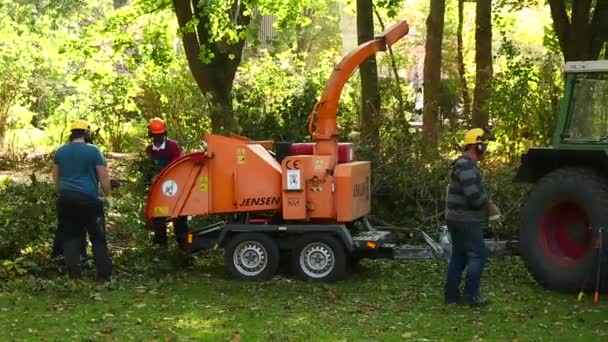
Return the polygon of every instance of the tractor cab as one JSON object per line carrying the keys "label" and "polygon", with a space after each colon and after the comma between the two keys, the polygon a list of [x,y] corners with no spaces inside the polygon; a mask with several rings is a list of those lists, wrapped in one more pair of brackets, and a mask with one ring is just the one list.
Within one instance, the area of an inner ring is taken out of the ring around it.
{"label": "tractor cab", "polygon": [[565,89],[558,115],[556,128],[553,135],[552,146],[532,148],[521,156],[521,165],[515,177],[516,182],[535,183],[546,174],[567,164],[584,166],[600,171],[604,170],[608,171],[608,158],[605,152],[608,148],[608,60],[603,61],[583,61],[567,62],[564,69],[565,75]]}
{"label": "tractor cab", "polygon": [[556,131],[553,140],[553,145],[558,148],[593,149],[605,149],[608,144],[608,61],[584,61],[582,62],[567,62],[565,66],[566,80],[566,88]]}

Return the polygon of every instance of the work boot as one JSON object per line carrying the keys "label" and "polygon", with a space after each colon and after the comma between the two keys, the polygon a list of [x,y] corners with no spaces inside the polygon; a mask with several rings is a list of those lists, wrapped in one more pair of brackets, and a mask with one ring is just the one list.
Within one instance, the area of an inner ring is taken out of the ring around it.
{"label": "work boot", "polygon": [[471,307],[480,307],[489,305],[491,302],[489,299],[479,296],[475,297],[472,297],[474,298],[467,300],[467,304]]}

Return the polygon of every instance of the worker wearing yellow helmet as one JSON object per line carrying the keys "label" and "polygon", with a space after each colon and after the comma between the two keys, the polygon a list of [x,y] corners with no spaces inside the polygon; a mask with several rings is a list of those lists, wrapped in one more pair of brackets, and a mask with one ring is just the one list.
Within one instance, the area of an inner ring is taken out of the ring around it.
{"label": "worker wearing yellow helmet", "polygon": [[59,148],[54,155],[52,174],[58,195],[57,206],[59,226],[62,231],[63,253],[69,277],[81,281],[81,262],[80,258],[83,237],[87,231],[92,245],[94,259],[98,278],[102,281],[110,280],[112,269],[112,265],[108,250],[106,235],[103,202],[99,197],[99,184],[106,195],[110,194],[111,188],[106,161],[100,150],[91,143],[91,133],[89,124],[83,120],[75,120],[70,127],[71,134],[68,142]]}
{"label": "worker wearing yellow helmet", "polygon": [[[444,299],[446,304],[467,304],[473,306],[487,305],[490,301],[480,296],[480,283],[488,252],[483,239],[482,224],[488,220],[489,199],[484,188],[483,179],[477,163],[482,159],[486,152],[489,139],[489,135],[484,129],[474,128],[465,133],[463,141],[464,153],[452,163],[449,176],[449,183],[446,201],[446,219],[452,242],[452,253],[449,261],[444,291]],[[462,296],[459,289],[462,274],[466,267],[467,272]]]}

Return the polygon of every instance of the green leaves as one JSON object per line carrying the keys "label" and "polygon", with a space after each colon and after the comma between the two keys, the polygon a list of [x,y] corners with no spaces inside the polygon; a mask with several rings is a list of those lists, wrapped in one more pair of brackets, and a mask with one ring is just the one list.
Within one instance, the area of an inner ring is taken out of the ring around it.
{"label": "green leaves", "polygon": [[0,240],[0,259],[10,259],[14,261],[6,261],[5,267],[12,273],[16,272],[20,274],[25,260],[18,258],[23,254],[28,254],[27,246],[35,246],[48,236],[49,230],[56,221],[54,203],[55,191],[51,184],[40,182],[34,179],[30,184],[20,184],[9,181],[0,184],[0,196],[3,200],[0,210],[0,235],[6,237]]}

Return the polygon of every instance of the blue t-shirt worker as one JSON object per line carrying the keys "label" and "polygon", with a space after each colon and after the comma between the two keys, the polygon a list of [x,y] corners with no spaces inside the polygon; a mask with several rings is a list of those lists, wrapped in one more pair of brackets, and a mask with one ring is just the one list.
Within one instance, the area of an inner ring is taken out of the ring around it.
{"label": "blue t-shirt worker", "polygon": [[81,272],[80,258],[82,237],[86,231],[91,241],[98,279],[103,282],[109,281],[112,273],[112,263],[109,255],[105,227],[105,219],[103,203],[99,196],[99,182],[106,196],[110,195],[110,183],[106,161],[101,152],[95,145],[91,144],[91,134],[89,124],[83,120],[76,120],[71,127],[70,141],[59,148],[55,153],[52,173],[58,195],[57,206],[59,226],[63,231],[63,250],[67,271],[70,278],[81,280]]}

